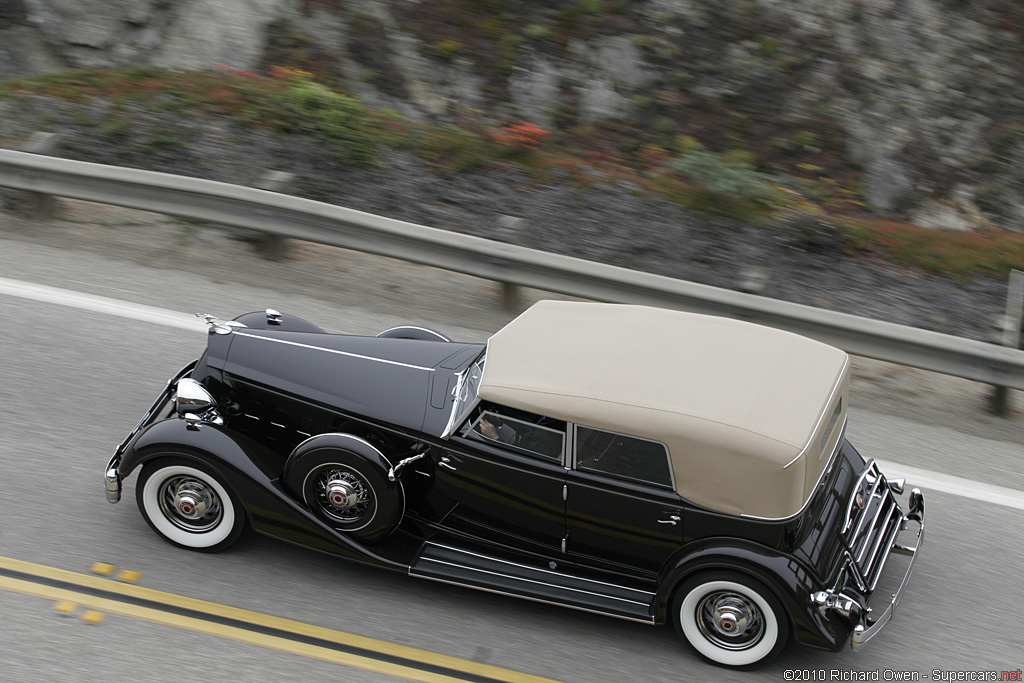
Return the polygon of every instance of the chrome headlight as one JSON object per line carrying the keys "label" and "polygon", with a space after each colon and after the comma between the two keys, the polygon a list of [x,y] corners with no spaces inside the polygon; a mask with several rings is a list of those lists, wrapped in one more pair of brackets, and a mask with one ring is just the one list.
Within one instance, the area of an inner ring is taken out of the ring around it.
{"label": "chrome headlight", "polygon": [[176,385],[175,408],[178,414],[184,416],[189,413],[202,415],[206,411],[216,407],[216,401],[206,388],[197,381],[190,378],[181,378]]}

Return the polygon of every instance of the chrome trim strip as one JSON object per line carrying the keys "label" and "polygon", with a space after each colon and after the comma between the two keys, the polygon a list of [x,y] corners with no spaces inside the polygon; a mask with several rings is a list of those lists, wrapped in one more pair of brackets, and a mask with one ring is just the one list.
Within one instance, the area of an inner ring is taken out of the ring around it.
{"label": "chrome trim strip", "polygon": [[[836,393],[839,389],[841,385],[847,369],[850,363],[850,356],[847,354],[843,367],[825,405],[825,408],[821,414],[810,435],[807,443],[796,457],[782,468],[786,469],[806,453],[809,448],[825,417]],[[842,433],[837,443],[842,444]],[[844,428],[845,430],[846,415],[844,415]]]}
{"label": "chrome trim strip", "polygon": [[[526,565],[495,557],[436,543],[429,543],[428,548],[440,548],[463,554],[488,560],[516,567],[521,567],[533,571],[560,576],[567,576],[563,573],[557,572],[546,569],[533,567]],[[652,598],[656,595],[656,592],[632,588],[618,584],[609,583],[583,577],[571,577],[577,580],[593,584],[607,586],[646,595]],[[431,558],[421,558],[427,560]]]}
{"label": "chrome trim strip", "polygon": [[448,561],[429,558],[420,558],[418,562],[426,562],[459,568],[478,573],[512,580],[520,582],[544,586],[550,586],[558,589],[587,595],[591,595],[603,598],[636,605],[650,605],[650,603],[639,600],[633,600],[591,591],[548,583],[483,569],[468,566]]}
{"label": "chrome trim strip", "polygon": [[366,360],[431,372],[435,371],[435,368],[418,366],[410,364],[349,352],[315,346],[292,341],[257,335],[236,331],[235,334],[255,339],[293,346]]}
{"label": "chrome trim strip", "polygon": [[[563,461],[563,467],[568,471],[576,469],[577,457],[576,449],[577,439],[577,424],[568,420],[566,423],[566,430],[565,451]],[[565,501],[567,494],[567,488],[566,493],[563,498]]]}
{"label": "chrome trim strip", "polygon": [[[838,439],[834,448],[834,451],[838,450],[841,446],[844,440],[848,422],[848,415],[844,415],[844,416]],[[795,458],[785,465],[784,465],[782,469],[786,469],[789,467],[802,457],[806,451],[806,446],[805,450],[800,452]]]}
{"label": "chrome trim strip", "polygon": [[544,599],[507,592],[495,589],[467,584],[445,579],[416,574],[410,570],[409,575],[414,577],[446,584],[469,588],[500,595],[572,609],[579,611],[613,617],[628,621],[651,625],[655,625],[655,618],[652,616],[646,619],[625,616],[609,612],[577,606]]}

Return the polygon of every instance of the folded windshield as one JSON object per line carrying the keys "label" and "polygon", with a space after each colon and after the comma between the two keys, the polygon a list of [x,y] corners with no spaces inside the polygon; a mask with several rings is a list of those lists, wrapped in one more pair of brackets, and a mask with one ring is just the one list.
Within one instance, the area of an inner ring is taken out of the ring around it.
{"label": "folded windshield", "polygon": [[467,416],[478,401],[478,391],[483,372],[486,355],[482,353],[479,358],[464,370],[457,375],[457,383],[453,392],[454,400],[451,415],[442,437],[446,438],[451,435],[455,428]]}

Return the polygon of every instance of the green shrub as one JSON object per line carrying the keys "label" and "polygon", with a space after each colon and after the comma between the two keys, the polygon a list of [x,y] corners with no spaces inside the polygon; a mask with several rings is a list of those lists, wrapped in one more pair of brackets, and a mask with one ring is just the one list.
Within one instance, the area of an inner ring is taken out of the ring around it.
{"label": "green shrub", "polygon": [[780,41],[772,36],[762,36],[760,40],[760,50],[762,54],[768,57],[773,57],[777,55],[780,45]]}
{"label": "green shrub", "polygon": [[280,125],[290,132],[302,132],[310,134],[332,146],[340,155],[342,161],[355,166],[371,165],[376,159],[380,127],[368,110],[359,102],[358,98],[335,93],[323,86],[311,81],[303,80],[290,83],[279,99],[280,108],[279,115]]}
{"label": "green shrub", "polygon": [[443,125],[436,128],[422,131],[422,136],[419,140],[416,151],[420,156],[438,165],[460,172],[482,167],[488,165],[495,156],[495,151],[485,136],[451,125]]}
{"label": "green shrub", "polygon": [[554,36],[554,32],[552,28],[542,24],[538,24],[530,24],[525,27],[524,32],[527,38],[537,41],[545,41],[552,40]]}
{"label": "green shrub", "polygon": [[663,116],[653,118],[650,124],[651,131],[657,135],[662,136],[671,136],[677,130],[678,126],[677,122],[670,117]]}
{"label": "green shrub", "polygon": [[447,61],[454,59],[457,55],[464,51],[465,47],[463,43],[455,39],[447,38],[439,41],[434,45],[433,51],[434,55]]}
{"label": "green shrub", "polygon": [[694,148],[668,162],[669,167],[683,173],[696,187],[695,199],[698,205],[693,208],[734,217],[740,217],[761,210],[781,205],[782,195],[770,182],[768,176],[755,170],[752,164],[737,155],[726,157],[717,155],[699,148]]}
{"label": "green shrub", "polygon": [[696,151],[704,150],[704,146],[700,141],[693,137],[688,135],[680,135],[675,138],[673,145],[674,149],[678,152],[680,156],[684,156]]}

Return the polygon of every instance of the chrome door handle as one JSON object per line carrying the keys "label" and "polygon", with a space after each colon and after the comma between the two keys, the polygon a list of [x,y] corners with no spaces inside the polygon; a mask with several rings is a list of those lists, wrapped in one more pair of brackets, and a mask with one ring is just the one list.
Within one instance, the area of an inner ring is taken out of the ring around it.
{"label": "chrome door handle", "polygon": [[677,525],[681,518],[677,515],[671,515],[669,519],[665,520],[658,520],[658,523],[662,524],[666,524]]}
{"label": "chrome door handle", "polygon": [[450,464],[450,457],[445,456],[440,459],[438,465],[453,471],[457,471],[457,468]]}

